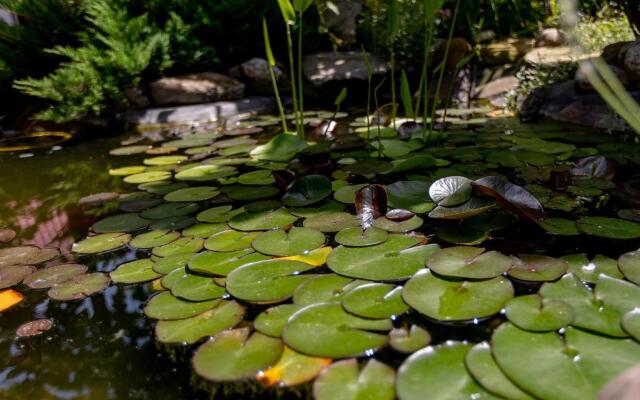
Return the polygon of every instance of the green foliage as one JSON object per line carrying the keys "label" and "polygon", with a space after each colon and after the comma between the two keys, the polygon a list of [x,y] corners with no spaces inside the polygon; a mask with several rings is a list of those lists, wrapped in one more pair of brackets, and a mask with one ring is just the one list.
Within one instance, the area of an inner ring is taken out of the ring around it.
{"label": "green foliage", "polygon": [[633,31],[626,17],[620,13],[613,12],[608,15],[597,19],[592,17],[586,17],[581,20],[575,31],[576,38],[584,50],[589,51],[595,51],[600,50],[606,46],[606,45],[622,41],[630,41],[635,39]]}
{"label": "green foliage", "polygon": [[115,106],[123,100],[123,88],[138,85],[144,76],[157,76],[172,64],[169,54],[172,28],[181,31],[181,21],[174,13],[163,30],[151,22],[146,14],[129,18],[125,7],[117,2],[106,0],[95,0],[86,5],[87,21],[92,28],[80,36],[81,47],[57,46],[47,52],[67,59],[57,70],[41,79],[31,78],[16,81],[14,87],[30,95],[43,98],[54,102],[50,107],[36,115],[37,119],[61,122],[102,114],[107,106]]}
{"label": "green foliage", "polygon": [[527,65],[522,67],[516,75],[519,81],[518,87],[513,91],[507,94],[507,109],[516,111],[518,98],[524,98],[536,89],[573,78],[577,69],[577,64],[566,63],[552,69],[546,68],[540,68]]}

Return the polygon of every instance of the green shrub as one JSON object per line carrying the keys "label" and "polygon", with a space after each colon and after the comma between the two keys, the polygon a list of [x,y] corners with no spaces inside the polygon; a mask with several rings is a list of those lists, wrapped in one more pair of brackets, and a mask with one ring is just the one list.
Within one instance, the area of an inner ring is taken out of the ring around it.
{"label": "green shrub", "polygon": [[613,11],[608,15],[597,18],[591,17],[585,17],[579,23],[575,32],[576,38],[582,47],[587,51],[595,51],[600,50],[606,46],[606,45],[622,41],[629,41],[635,39],[634,33],[627,19],[623,14]]}

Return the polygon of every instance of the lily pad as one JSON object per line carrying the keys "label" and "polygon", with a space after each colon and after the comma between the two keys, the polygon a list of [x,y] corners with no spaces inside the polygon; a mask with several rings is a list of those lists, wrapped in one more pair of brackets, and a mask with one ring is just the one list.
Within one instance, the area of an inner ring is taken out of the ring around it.
{"label": "lily pad", "polygon": [[257,170],[249,172],[243,174],[238,177],[238,183],[245,185],[270,185],[276,182],[273,176],[271,171],[267,170]]}
{"label": "lily pad", "polygon": [[153,255],[161,257],[167,257],[176,255],[181,254],[187,254],[196,253],[200,251],[203,247],[204,240],[200,238],[184,237],[167,244],[159,247],[155,247],[152,251]]}
{"label": "lily pad", "polygon": [[574,320],[575,316],[573,308],[567,303],[561,300],[544,299],[537,295],[526,295],[517,297],[509,301],[506,305],[506,317],[515,325],[522,329],[530,331],[539,332],[554,331],[567,326]]}
{"label": "lily pad", "polygon": [[432,202],[431,202],[428,196],[429,186],[428,182],[416,181],[399,181],[386,186],[390,207],[397,208],[406,209],[416,213],[425,213],[431,211],[436,205]]}
{"label": "lily pad", "polygon": [[640,341],[640,308],[636,308],[626,313],[623,317],[621,323],[623,329],[631,336],[637,341]]}
{"label": "lily pad", "polygon": [[365,281],[355,281],[352,279],[340,276],[336,274],[331,273],[327,274],[318,275],[300,284],[295,290],[293,296],[293,300],[294,304],[302,306],[331,301],[340,301],[346,292],[355,287],[363,283]]}
{"label": "lily pad", "polygon": [[430,344],[432,338],[427,330],[417,325],[411,325],[410,329],[404,328],[395,328],[389,333],[390,341],[390,346],[397,351],[403,353],[413,353],[422,348]]}
{"label": "lily pad", "polygon": [[233,210],[233,206],[228,205],[210,208],[199,213],[196,217],[198,221],[206,223],[223,223],[227,222],[230,218],[245,211],[243,208],[240,208]]}
{"label": "lily pad", "polygon": [[538,200],[530,193],[525,189],[508,181],[503,178],[495,176],[490,176],[472,182],[473,189],[485,195],[494,198],[502,207],[523,217],[535,221],[541,221],[544,217],[544,209]]}
{"label": "lily pad", "polygon": [[212,236],[204,242],[204,246],[209,250],[220,252],[235,252],[240,250],[244,250],[251,247],[252,241],[261,233],[257,232],[243,232],[230,229],[223,231]]}
{"label": "lily pad", "polygon": [[109,284],[110,280],[108,276],[102,273],[92,273],[88,274],[77,275],[63,282],[57,284],[49,289],[48,294],[49,297],[55,300],[68,301],[82,299],[105,289]]}
{"label": "lily pad", "polygon": [[14,265],[0,268],[0,289],[3,289],[11,287],[19,283],[36,271],[36,267],[25,265]]}
{"label": "lily pad", "polygon": [[367,184],[358,184],[356,185],[348,185],[341,187],[335,191],[334,195],[334,199],[342,203],[347,204],[351,204],[355,203],[356,192],[357,192]]}
{"label": "lily pad", "polygon": [[290,213],[286,208],[280,208],[272,211],[255,212],[251,213],[247,212],[237,215],[230,219],[228,223],[230,227],[239,231],[252,231],[269,230],[277,228],[284,228],[294,223],[298,218]]}
{"label": "lily pad", "polygon": [[228,230],[227,225],[223,224],[209,224],[201,223],[190,226],[182,231],[182,235],[186,237],[207,238],[223,231]]}
{"label": "lily pad", "polygon": [[[23,281],[23,283],[33,289],[40,289],[49,288],[59,283],[61,283],[77,275],[83,274],[87,271],[87,267],[85,265],[77,264],[62,264],[41,269],[26,277]],[[0,274],[2,274],[3,269],[0,269]]]}
{"label": "lily pad", "polygon": [[145,259],[140,259],[123,264],[122,264],[109,274],[113,282],[118,283],[123,283],[127,284],[147,282],[163,276],[153,270],[153,261],[148,258]]}
{"label": "lily pad", "polygon": [[357,216],[344,212],[336,212],[328,211],[310,217],[305,219],[303,223],[305,228],[315,229],[325,233],[333,233],[338,232],[346,228],[355,227],[359,227],[360,222]]}
{"label": "lily pad", "polygon": [[342,305],[345,310],[356,315],[367,318],[379,319],[396,317],[409,310],[409,307],[402,298],[402,287],[391,284],[377,283],[372,283],[361,285],[347,292],[342,299]]}
{"label": "lily pad", "polygon": [[571,236],[578,235],[582,233],[575,221],[561,218],[548,218],[538,224],[549,233],[554,235]]}
{"label": "lily pad", "polygon": [[339,246],[332,252],[327,261],[328,267],[338,274],[354,278],[381,281],[391,281],[407,279],[424,266],[426,259],[437,250],[438,246],[434,244],[415,246],[420,243],[420,239],[416,237],[400,235],[389,235],[388,240],[382,244],[361,248],[354,248]]}
{"label": "lily pad", "polygon": [[618,267],[618,263],[616,260],[600,255],[595,256],[591,261],[583,254],[574,254],[561,257],[561,259],[569,263],[569,267],[568,272],[571,272],[585,282],[592,283],[596,283],[600,274],[604,274],[616,278],[623,278],[623,274]]}
{"label": "lily pad", "polygon": [[131,235],[123,233],[106,233],[89,237],[73,245],[72,250],[73,252],[81,254],[96,254],[117,249],[128,243],[131,239]]}
{"label": "lily pad", "polygon": [[434,272],[443,276],[455,278],[480,279],[490,279],[501,275],[512,266],[513,260],[509,257],[494,251],[485,252],[485,248],[467,247],[460,246],[443,249],[436,251],[427,261],[427,266]]}
{"label": "lily pad", "polygon": [[193,366],[197,374],[211,381],[222,382],[236,381],[253,377],[259,372],[275,364],[282,354],[284,347],[281,340],[269,337],[257,332],[250,335],[248,328],[220,331],[216,336],[199,347],[196,351],[193,358]]}
{"label": "lily pad", "polygon": [[463,225],[452,225],[446,224],[438,227],[437,232],[437,236],[442,240],[449,243],[470,246],[477,245],[485,241],[489,238],[489,231],[478,231],[467,227]]}
{"label": "lily pad", "polygon": [[520,255],[512,258],[513,262],[512,266],[507,272],[509,276],[520,281],[531,282],[546,282],[555,281],[567,272],[569,266],[568,262],[564,260],[542,255],[528,254],[530,255]]}
{"label": "lily pad", "polygon": [[509,280],[501,276],[487,280],[479,281],[467,281],[447,280],[436,277],[430,270],[424,269],[414,275],[405,285],[403,291],[403,297],[406,303],[424,315],[435,320],[453,322],[474,320],[489,317],[499,312],[514,295],[514,290]]}
{"label": "lily pad", "polygon": [[417,216],[413,216],[413,217],[407,220],[400,222],[396,222],[389,219],[385,217],[377,218],[374,222],[373,227],[381,229],[390,232],[396,233],[400,233],[409,232],[417,229],[421,227],[424,223],[423,219]]}
{"label": "lily pad", "polygon": [[282,201],[285,206],[296,207],[302,207],[317,203],[329,196],[332,192],[331,180],[322,175],[309,175],[297,179],[290,186],[282,199]]}
{"label": "lily pad", "polygon": [[124,182],[132,184],[141,184],[153,182],[164,181],[168,180],[172,177],[172,173],[168,171],[150,171],[129,175],[124,178]]}
{"label": "lily pad", "polygon": [[270,198],[278,194],[279,192],[278,188],[274,186],[237,186],[226,189],[225,187],[225,193],[230,199],[235,200],[241,200],[246,201],[264,199]]}
{"label": "lily pad", "polygon": [[386,230],[373,227],[364,230],[358,227],[344,228],[336,234],[335,241],[345,246],[354,247],[364,247],[371,246],[382,243],[387,240],[388,234]]}
{"label": "lily pad", "polygon": [[176,240],[180,237],[180,233],[178,232],[167,230],[154,230],[152,231],[138,235],[134,238],[133,238],[129,244],[131,247],[139,249],[148,249],[165,245],[170,243]]}
{"label": "lily pad", "polygon": [[290,317],[283,330],[282,337],[286,344],[293,349],[312,356],[336,358],[355,357],[384,346],[388,340],[386,335],[373,332],[380,331],[389,331],[392,327],[391,321],[387,319],[374,320],[357,317],[346,312],[339,303],[330,302],[310,305],[302,309]]}
{"label": "lily pad", "polygon": [[282,133],[275,136],[267,143],[257,147],[249,153],[251,156],[259,160],[278,161],[288,161],[300,151],[307,146],[305,140],[295,135],[286,133]]}
{"label": "lily pad", "polygon": [[183,169],[176,173],[175,179],[179,181],[200,182],[207,182],[235,175],[237,172],[236,168],[231,166],[211,165],[199,165],[184,169]]}
{"label": "lily pad", "polygon": [[17,247],[12,247],[0,249],[0,268],[1,268],[13,265],[36,265],[50,260],[60,255],[58,249],[48,248],[41,248],[34,246],[15,246]]}
{"label": "lily pad", "polygon": [[96,233],[106,233],[123,232],[128,233],[140,230],[150,225],[150,221],[141,217],[135,213],[128,213],[113,216],[103,219],[93,225],[92,228]]}
{"label": "lily pad", "polygon": [[274,256],[290,256],[305,253],[320,247],[325,243],[325,237],[322,232],[308,228],[303,228],[293,227],[287,232],[281,230],[277,230],[261,233],[253,240],[252,245],[254,249],[264,254]]}
{"label": "lily pad", "polygon": [[179,189],[175,191],[169,193],[164,196],[164,200],[171,202],[191,202],[208,200],[213,198],[220,194],[220,191],[215,187],[203,186],[198,187],[194,187]]}
{"label": "lily pad", "polygon": [[460,205],[464,203],[470,199],[472,194],[471,180],[465,177],[459,176],[448,177],[442,178],[434,182],[429,188],[429,196],[438,206],[452,207]]}
{"label": "lily pad", "polygon": [[211,300],[223,297],[226,293],[225,288],[217,285],[211,277],[205,277],[189,273],[188,273],[172,285],[170,289],[172,294],[177,297],[185,300],[194,301],[202,301]]}
{"label": "lily pad", "polygon": [[279,338],[286,323],[291,316],[304,306],[296,304],[282,304],[277,306],[271,307],[259,314],[254,321],[254,326],[256,330],[266,335]]}
{"label": "lily pad", "polygon": [[620,256],[618,260],[618,264],[620,271],[624,274],[625,278],[639,285],[640,285],[640,251],[636,250],[631,252],[626,253]]}
{"label": "lily pad", "polygon": [[193,317],[207,311],[215,308],[221,301],[220,299],[198,302],[192,302],[179,299],[168,292],[161,292],[151,298],[145,307],[144,312],[147,317],[160,320],[178,320]]}
{"label": "lily pad", "polygon": [[604,217],[582,217],[577,222],[578,228],[583,232],[590,235],[614,239],[632,239],[640,237],[640,223],[633,222],[621,219]]}
{"label": "lily pad", "polygon": [[315,400],[357,400],[361,399],[374,400],[393,400],[395,396],[394,384],[395,380],[395,370],[385,364],[371,358],[360,371],[357,359],[349,359],[336,362],[322,371],[313,384],[313,395]]}
{"label": "lily pad", "polygon": [[454,219],[456,220],[468,218],[481,214],[496,206],[495,202],[487,198],[473,197],[470,200],[463,204],[455,207],[447,207],[439,206],[435,208],[428,214],[430,218],[443,219]]}
{"label": "lily pad", "polygon": [[188,262],[189,270],[200,274],[216,276],[226,276],[235,269],[243,265],[270,259],[271,258],[256,252],[250,248],[228,252],[220,252],[208,251],[199,253],[190,258]]}
{"label": "lily pad", "polygon": [[185,216],[196,212],[199,208],[198,203],[164,203],[141,212],[140,216],[147,219],[160,220],[167,218],[181,216]]}

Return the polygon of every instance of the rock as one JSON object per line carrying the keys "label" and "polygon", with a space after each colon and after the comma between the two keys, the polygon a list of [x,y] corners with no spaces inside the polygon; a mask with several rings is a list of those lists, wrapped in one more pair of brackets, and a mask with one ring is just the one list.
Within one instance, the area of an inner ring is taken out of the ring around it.
{"label": "rock", "polygon": [[566,42],[566,36],[563,32],[556,28],[548,28],[541,31],[536,38],[535,47],[558,47],[564,45]]}
{"label": "rock", "polygon": [[205,103],[226,100],[236,100],[244,97],[244,84],[238,80],[222,74],[211,72],[206,72],[189,75],[163,78],[151,83],[150,88],[151,95],[155,103],[159,105],[183,105]]}
{"label": "rock", "polygon": [[147,95],[143,89],[139,87],[130,87],[124,90],[124,95],[126,99],[131,106],[136,109],[141,109],[146,108],[150,106],[151,102]]}
{"label": "rock", "polygon": [[[473,47],[465,38],[452,38],[449,47],[446,65],[446,71],[453,72],[460,61],[470,55],[473,51]],[[439,44],[435,51],[434,58],[438,64],[445,56],[447,42],[443,40]]]}
{"label": "rock", "polygon": [[356,32],[358,24],[358,19],[363,9],[363,5],[361,0],[331,0],[333,1],[319,2],[317,4],[324,4],[321,14],[322,22],[325,28],[329,30],[333,35],[333,40],[338,42],[337,44],[341,46],[349,46],[356,42]]}
{"label": "rock", "polygon": [[518,61],[529,51],[534,47],[534,39],[517,39],[511,38],[503,41],[493,43],[483,46],[480,51],[482,61],[487,64],[498,65],[514,63]]}
{"label": "rock", "polygon": [[[303,69],[306,79],[310,81],[314,86],[318,87],[331,82],[353,80],[367,80],[367,69],[362,52],[323,52],[310,55],[305,57],[303,63]],[[386,73],[388,69],[387,64],[373,55],[369,55],[369,59],[374,75]]]}
{"label": "rock", "polygon": [[[587,77],[589,70],[593,68],[590,63],[581,63],[575,75],[575,80],[577,89],[582,92],[595,92],[595,90],[591,84]],[[630,87],[630,81],[626,72],[621,68],[614,65],[609,65],[610,68],[614,73],[623,85],[628,88]]]}
{"label": "rock", "polygon": [[531,65],[543,68],[554,68],[562,64],[573,63],[599,56],[595,53],[587,54],[580,54],[570,47],[542,47],[531,50],[525,56],[525,61]]}
{"label": "rock", "polygon": [[602,51],[601,57],[609,64],[611,64],[619,66],[623,66],[623,61],[619,56],[624,55],[624,51],[629,44],[635,43],[632,41],[625,41],[606,45]]}
{"label": "rock", "polygon": [[510,91],[518,87],[519,81],[516,77],[511,75],[512,76],[507,76],[496,79],[478,87],[475,92],[474,97],[480,99],[492,99],[504,95]]}
{"label": "rock", "polygon": [[491,30],[482,30],[476,35],[475,40],[478,43],[484,43],[489,42],[495,39],[496,35],[495,31]]}
{"label": "rock", "polygon": [[640,41],[637,41],[632,44],[627,45],[624,54],[624,68],[629,77],[630,80],[636,82],[640,81]]}
{"label": "rock", "polygon": [[[273,95],[273,86],[269,69],[269,65],[267,60],[260,58],[254,58],[230,69],[229,74],[233,77],[244,82],[250,91],[258,94],[269,95]],[[288,90],[290,86],[288,82],[287,77],[280,67],[274,66],[274,74],[280,90]]]}

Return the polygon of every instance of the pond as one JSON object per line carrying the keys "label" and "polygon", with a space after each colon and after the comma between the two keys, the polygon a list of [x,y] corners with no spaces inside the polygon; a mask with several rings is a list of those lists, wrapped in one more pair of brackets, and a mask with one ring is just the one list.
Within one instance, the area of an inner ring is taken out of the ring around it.
{"label": "pond", "polygon": [[[294,135],[278,133],[279,119],[267,116],[229,122],[223,130],[208,126],[161,129],[138,134],[71,142],[32,155],[0,154],[0,222],[19,233],[10,244],[60,248],[63,254],[46,266],[74,260],[89,267],[48,290],[33,290],[23,283],[12,287],[25,295],[25,300],[0,314],[0,348],[9,362],[0,372],[0,393],[7,398],[192,398],[217,391],[218,398],[314,397],[319,400],[370,395],[375,399],[418,399],[429,391],[436,398],[557,398],[592,398],[612,377],[640,361],[639,326],[634,308],[640,304],[640,224],[637,183],[640,148],[632,139],[548,122],[527,125],[508,117],[485,118],[486,109],[449,110],[446,130],[426,132],[419,123],[400,119],[377,126],[384,116],[351,118],[341,112],[337,129],[321,122],[333,113],[309,112],[308,143]],[[53,328],[34,338],[16,338],[17,327],[40,317],[53,320]],[[616,365],[602,361],[612,354],[620,355]],[[532,370],[527,360],[537,357],[543,361]]]}

